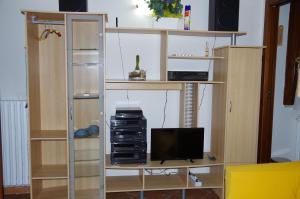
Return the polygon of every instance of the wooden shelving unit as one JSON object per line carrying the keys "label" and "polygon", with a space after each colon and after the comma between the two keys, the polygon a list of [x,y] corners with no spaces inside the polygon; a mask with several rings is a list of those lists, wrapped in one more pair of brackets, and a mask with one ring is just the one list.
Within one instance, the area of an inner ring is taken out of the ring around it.
{"label": "wooden shelving unit", "polygon": [[[171,56],[169,50],[169,37],[176,36],[209,37],[231,37],[234,44],[237,36],[244,36],[245,32],[221,32],[194,30],[189,31],[168,29],[134,28],[105,28],[106,15],[100,14],[76,13],[52,13],[25,11],[27,35],[28,74],[30,130],[30,161],[31,199],[46,199],[50,198],[63,199],[105,199],[106,193],[115,192],[185,189],[213,189],[221,199],[224,199],[224,167],[229,164],[237,164],[252,163],[256,161],[257,130],[258,121],[262,47],[246,47],[230,46],[214,49],[214,57],[191,56],[193,57]],[[210,160],[205,153],[203,160],[196,160],[192,163],[187,161],[167,161],[162,165],[157,161],[150,161],[149,155],[147,164],[117,165],[111,165],[109,156],[105,151],[105,90],[176,90],[180,92],[180,117],[179,126],[184,127],[185,94],[188,86],[192,85],[193,95],[192,125],[198,127],[199,89],[200,84],[211,85],[213,89],[211,122],[212,120],[211,147],[209,154],[214,156],[217,160]],[[105,33],[146,34],[159,34],[161,39],[160,62],[160,74],[158,80],[137,81],[117,80],[104,80],[105,56]],[[178,59],[183,61],[192,60],[208,60],[213,61],[214,69],[212,81],[168,81],[169,60]],[[204,182],[202,187],[194,187],[189,178],[189,171],[196,168],[209,168],[207,173],[196,174]],[[100,134],[82,138],[74,138],[74,132],[80,129],[87,129],[92,125],[98,125]],[[61,32],[61,38],[51,35],[45,40],[40,41],[38,38],[45,29],[45,22],[54,24],[50,27]],[[132,170],[137,171],[138,175],[124,176],[109,176],[109,170],[120,171]],[[170,174],[163,172],[156,174],[149,172],[155,170],[176,170]]]}
{"label": "wooden shelving unit", "polygon": [[198,56],[177,56],[169,55],[168,58],[171,59],[187,60],[213,60],[224,59],[224,57],[214,57]]}
{"label": "wooden shelving unit", "polygon": [[[28,57],[28,74],[30,130],[31,199],[38,199],[69,199],[73,198],[90,199],[104,197],[104,179],[99,177],[102,171],[100,162],[104,162],[100,147],[100,135],[94,134],[87,138],[73,139],[74,132],[79,129],[86,129],[93,125],[98,125],[100,132],[104,132],[103,120],[100,115],[101,109],[103,112],[104,101],[100,94],[104,93],[104,82],[100,86],[99,79],[104,74],[99,68],[104,65],[104,34],[99,35],[104,32],[104,25],[107,18],[105,14],[75,13],[52,13],[29,11],[23,11],[26,19],[27,40],[26,44]],[[45,24],[51,25],[51,29],[55,29],[61,33],[61,38],[52,33],[44,40],[39,39],[41,35],[47,28]]]}
{"label": "wooden shelving unit", "polygon": [[[144,191],[182,189],[213,189],[220,199],[224,199],[224,169],[227,164],[236,164],[252,163],[256,162],[256,153],[254,149],[258,146],[252,141],[257,138],[258,116],[259,99],[260,85],[258,78],[260,77],[262,49],[261,47],[231,46],[236,44],[236,37],[247,34],[243,32],[216,32],[196,30],[188,31],[164,29],[132,28],[108,28],[105,30],[109,33],[144,34],[159,34],[161,38],[160,69],[160,80],[150,80],[137,82],[124,80],[106,80],[106,90],[176,90],[180,91],[180,127],[184,127],[185,94],[187,90],[187,85],[193,85],[193,119],[192,123],[194,127],[198,126],[199,85],[203,84],[208,85],[212,85],[213,89],[212,109],[212,130],[211,134],[212,138],[210,155],[214,156],[217,160],[210,160],[205,153],[203,160],[196,160],[192,163],[185,161],[167,161],[162,165],[157,161],[150,161],[149,154],[147,163],[142,165],[138,164],[115,165],[111,165],[109,155],[106,155],[105,166],[106,170],[138,170],[140,175],[134,176],[106,176],[106,192]],[[214,56],[209,57],[197,56],[172,56],[168,49],[170,36],[219,37],[230,37],[233,45],[214,49]],[[213,61],[214,68],[213,79],[208,81],[168,81],[169,60],[206,60]],[[191,181],[189,177],[190,170],[197,169],[209,169],[208,173],[197,173],[196,175],[203,183],[201,187],[196,187]],[[149,170],[177,170],[177,172],[167,175],[162,173],[158,174],[149,174]],[[246,110],[243,101],[254,104],[251,110]],[[234,128],[235,124],[241,122],[241,117],[245,123],[238,130]],[[234,136],[240,137],[239,142],[234,142]],[[235,89],[241,89],[243,94],[236,93]],[[249,93],[244,93],[250,88]],[[248,132],[251,128],[254,132]],[[249,139],[242,138],[247,136]]]}

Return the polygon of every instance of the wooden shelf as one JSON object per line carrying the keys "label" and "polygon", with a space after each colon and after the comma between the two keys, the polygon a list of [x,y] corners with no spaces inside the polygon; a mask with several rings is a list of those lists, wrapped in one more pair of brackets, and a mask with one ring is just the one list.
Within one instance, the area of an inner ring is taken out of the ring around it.
{"label": "wooden shelf", "polygon": [[82,177],[92,177],[99,176],[100,174],[100,169],[99,165],[100,165],[99,161],[93,161],[95,162],[88,161],[87,162],[81,163],[80,164],[76,163],[75,164],[75,177],[79,178]]}
{"label": "wooden shelf", "polygon": [[168,56],[169,59],[176,59],[191,60],[215,60],[224,59],[224,57],[213,57],[197,56]]}
{"label": "wooden shelf", "polygon": [[118,80],[106,80],[106,90],[182,90],[183,86],[183,84],[187,83],[208,84],[222,84],[225,82],[215,81],[164,81],[156,80],[138,81]]}
{"label": "wooden shelf", "polygon": [[107,176],[106,179],[106,192],[117,192],[134,191],[141,191],[143,190],[143,186],[141,176]]}
{"label": "wooden shelf", "polygon": [[86,137],[74,137],[75,142],[76,141],[90,139],[98,139],[101,137],[97,136],[90,136]]}
{"label": "wooden shelf", "polygon": [[68,177],[67,165],[44,165],[40,167],[39,168],[32,172],[32,179],[36,180],[49,179],[67,179]]}
{"label": "wooden shelf", "polygon": [[163,32],[168,32],[169,35],[173,35],[190,36],[198,36],[215,37],[213,36],[220,37],[228,37],[234,34],[237,36],[241,36],[246,35],[246,32],[241,32],[221,31],[216,31],[196,30],[185,30],[169,29],[149,28],[142,28],[126,27],[116,28],[112,27],[110,28],[106,28],[106,32],[109,33],[127,33],[146,34],[160,34]]}
{"label": "wooden shelf", "polygon": [[99,160],[100,155],[99,150],[76,150],[75,153],[75,161],[92,161]]}
{"label": "wooden shelf", "polygon": [[32,131],[31,134],[31,140],[41,141],[46,140],[44,141],[51,140],[67,140],[67,131],[63,130],[41,130],[39,131]]}
{"label": "wooden shelf", "polygon": [[99,198],[99,193],[100,195],[99,189],[90,189],[86,190],[76,190],[75,193],[75,198],[78,199],[88,199]]}
{"label": "wooden shelf", "polygon": [[201,187],[197,186],[195,186],[191,181],[189,177],[189,179],[188,188],[191,189],[208,188],[223,188],[223,176],[219,175],[212,174],[208,173],[209,174],[200,174],[196,175],[202,182],[203,183]]}
{"label": "wooden shelf", "polygon": [[224,162],[219,160],[214,161],[207,158],[207,153],[204,154],[204,159],[194,160],[194,164],[189,161],[181,160],[173,160],[165,161],[161,166],[160,161],[150,161],[150,154],[147,154],[147,163],[145,164],[130,164],[112,165],[110,162],[110,156],[108,153],[106,156],[106,168],[109,169],[144,169],[142,168],[149,169],[155,169],[155,168],[159,169],[163,169],[174,168],[174,169],[179,168],[186,168],[205,167],[223,165],[224,165]]}
{"label": "wooden shelf", "polygon": [[64,186],[62,187],[48,188],[44,189],[38,194],[37,199],[54,199],[52,198],[59,199],[68,199],[68,187],[66,186]]}
{"label": "wooden shelf", "polygon": [[186,186],[186,182],[178,175],[168,175],[170,176],[164,175],[146,175],[145,178],[145,190],[163,190],[180,189],[184,189],[188,186]]}

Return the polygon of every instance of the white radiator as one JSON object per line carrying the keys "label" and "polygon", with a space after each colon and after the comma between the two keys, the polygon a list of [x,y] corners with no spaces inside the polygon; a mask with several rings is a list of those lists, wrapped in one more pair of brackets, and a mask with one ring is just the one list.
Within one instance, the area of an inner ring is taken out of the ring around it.
{"label": "white radiator", "polygon": [[26,107],[26,101],[18,100],[2,100],[0,103],[1,121],[2,143],[3,166],[4,186],[16,186],[27,185],[29,184],[28,173],[28,113]]}

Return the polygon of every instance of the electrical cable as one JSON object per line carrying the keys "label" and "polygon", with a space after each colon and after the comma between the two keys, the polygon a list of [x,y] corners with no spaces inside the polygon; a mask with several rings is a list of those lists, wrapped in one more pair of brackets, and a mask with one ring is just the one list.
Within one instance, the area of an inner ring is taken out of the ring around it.
{"label": "electrical cable", "polygon": [[166,110],[168,99],[168,90],[166,90],[165,94],[165,98],[164,111],[164,115],[163,119],[162,128],[164,128],[166,117]]}
{"label": "electrical cable", "polygon": [[[125,73],[124,63],[123,58],[123,54],[121,45],[121,41],[120,37],[119,30],[117,32],[118,40],[119,50],[120,52],[121,64],[123,75],[123,79],[126,80]],[[129,92],[130,91],[126,90],[126,97],[129,104]]]}
{"label": "electrical cable", "polygon": [[[205,84],[204,89],[203,89],[201,98],[199,107],[200,109],[202,105],[204,100],[205,93],[207,86],[207,84]],[[214,41],[212,49],[216,48],[215,47],[216,42],[216,38],[217,38],[215,34],[214,39]],[[212,60],[209,60],[209,64],[208,71],[209,72],[211,68]]]}

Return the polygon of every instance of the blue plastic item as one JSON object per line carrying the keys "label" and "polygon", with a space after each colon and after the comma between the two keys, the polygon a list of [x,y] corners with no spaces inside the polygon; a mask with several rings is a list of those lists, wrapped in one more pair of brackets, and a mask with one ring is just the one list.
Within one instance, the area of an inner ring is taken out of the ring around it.
{"label": "blue plastic item", "polygon": [[78,129],[78,130],[74,132],[74,137],[77,138],[83,138],[91,136],[90,135],[89,131],[86,129]]}
{"label": "blue plastic item", "polygon": [[99,136],[99,126],[97,125],[91,125],[88,127],[88,131],[91,136]]}

